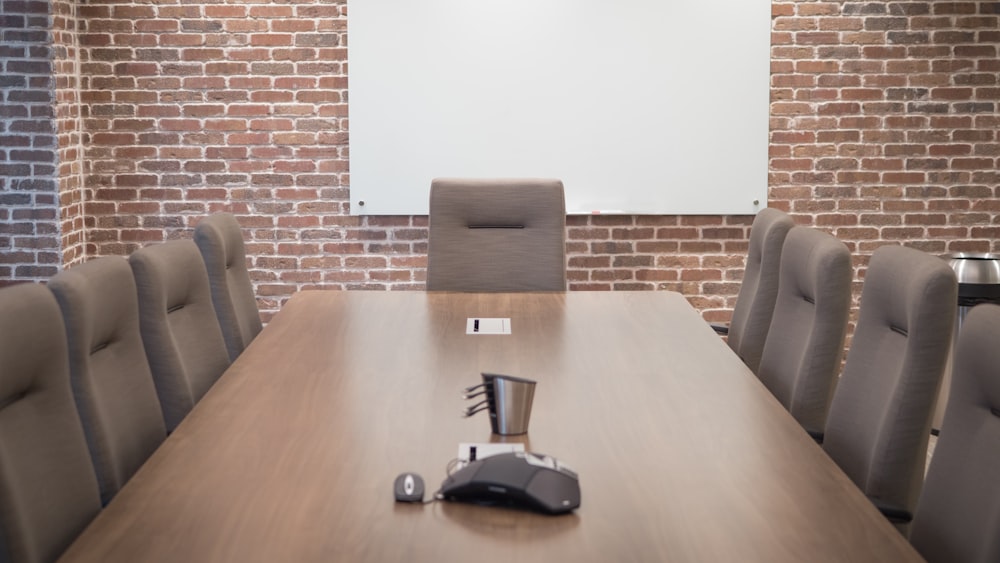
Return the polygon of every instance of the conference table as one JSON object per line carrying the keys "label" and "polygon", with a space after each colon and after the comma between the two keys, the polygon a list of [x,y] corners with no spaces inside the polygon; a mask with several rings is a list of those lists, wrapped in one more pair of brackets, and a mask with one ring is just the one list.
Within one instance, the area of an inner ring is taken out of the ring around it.
{"label": "conference table", "polygon": [[[293,296],[156,452],[66,552],[61,561],[225,562],[560,561],[920,561],[919,556],[788,414],[680,294],[669,292],[595,292],[483,294],[417,292],[305,291]],[[551,516],[519,509],[444,501],[410,504],[394,502],[393,482],[402,471],[422,474],[431,500],[462,443],[522,443],[526,450],[551,455],[579,473],[582,505],[570,514]],[[483,371],[537,380],[529,431],[519,436],[494,436],[486,413],[463,418],[463,388],[479,383]],[[469,318],[509,319],[510,334],[468,334]]]}

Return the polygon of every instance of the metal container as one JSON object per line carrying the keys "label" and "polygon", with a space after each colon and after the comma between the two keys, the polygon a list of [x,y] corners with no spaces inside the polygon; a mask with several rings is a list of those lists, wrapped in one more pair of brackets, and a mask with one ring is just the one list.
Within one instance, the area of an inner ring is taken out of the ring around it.
{"label": "metal container", "polygon": [[[1000,254],[978,253],[957,253],[944,256],[955,273],[958,283],[958,308],[953,337],[952,354],[954,353],[958,335],[966,317],[971,308],[981,303],[1000,303]],[[944,375],[932,425],[934,430],[939,430],[947,403],[951,382],[951,366],[954,358],[950,358]]]}
{"label": "metal container", "polygon": [[515,435],[527,433],[536,382],[532,380],[506,375],[481,373],[483,383],[469,387],[464,390],[464,399],[472,399],[481,395],[486,397],[463,411],[464,416],[468,417],[484,410],[488,410],[493,433],[504,435]]}
{"label": "metal container", "polygon": [[955,253],[947,256],[950,265],[955,272],[960,286],[959,294],[962,295],[961,286],[966,284],[968,292],[974,293],[982,291],[995,294],[1000,294],[1000,289],[996,288],[1000,285],[1000,254],[978,253]]}
{"label": "metal container", "polygon": [[509,376],[499,375],[483,374],[484,379],[491,378],[495,403],[491,405],[490,414],[492,430],[495,434],[506,435],[515,435],[527,433],[536,382],[531,380]]}

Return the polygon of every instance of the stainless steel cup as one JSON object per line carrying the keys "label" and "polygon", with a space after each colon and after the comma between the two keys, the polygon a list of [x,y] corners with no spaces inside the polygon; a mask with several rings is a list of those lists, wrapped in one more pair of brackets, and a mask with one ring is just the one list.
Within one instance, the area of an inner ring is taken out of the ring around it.
{"label": "stainless steel cup", "polygon": [[536,382],[532,380],[505,375],[483,373],[482,375],[487,392],[490,419],[493,433],[504,435],[512,435],[525,434],[528,430]]}

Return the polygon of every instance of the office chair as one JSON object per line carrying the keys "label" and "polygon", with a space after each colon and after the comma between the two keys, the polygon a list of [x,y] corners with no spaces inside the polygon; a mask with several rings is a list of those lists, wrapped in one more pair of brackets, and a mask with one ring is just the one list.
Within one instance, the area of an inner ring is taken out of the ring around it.
{"label": "office chair", "polygon": [[220,376],[230,363],[222,332],[212,304],[207,273],[200,252],[192,240],[174,240],[145,247],[134,252],[129,259],[136,283],[139,306],[141,334],[168,432],[173,430]]}
{"label": "office chair", "polygon": [[65,325],[72,388],[100,487],[102,503],[106,505],[166,437],[163,417],[139,329],[139,316],[135,282],[127,260],[120,257],[103,257],[75,266],[54,276],[47,284],[59,303]]}
{"label": "office chair", "polygon": [[788,233],[782,249],[778,291],[772,318],[757,374],[764,384],[809,433],[818,439],[823,430],[827,412],[841,362],[850,308],[853,273],[850,252],[844,244],[829,234],[807,227],[793,227]]}
{"label": "office chair", "polygon": [[565,202],[562,182],[558,180],[526,179],[502,179],[494,180],[437,178],[431,182],[429,244],[426,288],[432,291],[500,292],[529,291],[566,291],[565,238]]}
{"label": "office chair", "polygon": [[0,289],[0,389],[0,541],[0,560],[21,563],[53,562],[97,514],[101,508],[98,486],[71,390],[64,327],[55,298],[43,285],[21,284]]}
{"label": "office chair", "polygon": [[766,208],[758,213],[751,226],[749,246],[745,270],[729,326],[712,325],[717,333],[728,334],[727,343],[756,374],[770,325],[778,289],[781,252],[787,233],[795,225],[790,216],[776,209]]}
{"label": "office chair", "polygon": [[1000,531],[997,527],[1000,514],[1000,377],[1000,305],[982,304],[972,308],[961,328],[955,352],[951,391],[940,432],[911,528],[910,539],[912,544],[929,563],[1000,562]]}
{"label": "office chair", "polygon": [[262,324],[253,287],[246,264],[246,257],[241,228],[234,216],[229,213],[216,213],[202,219],[195,227],[193,238],[201,253],[207,270],[213,303],[225,340],[230,360],[234,361],[262,329]]}
{"label": "office chair", "polygon": [[864,282],[859,309],[859,316],[843,372],[830,405],[822,447],[884,514],[902,530],[911,518],[922,484],[933,407],[948,355],[957,308],[957,284],[955,274],[943,260],[911,248],[884,245],[873,252]]}

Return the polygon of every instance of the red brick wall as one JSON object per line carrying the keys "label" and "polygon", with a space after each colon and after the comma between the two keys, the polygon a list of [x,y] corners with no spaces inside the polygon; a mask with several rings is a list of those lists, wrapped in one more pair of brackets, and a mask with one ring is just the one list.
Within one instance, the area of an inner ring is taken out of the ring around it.
{"label": "red brick wall", "polygon": [[[427,217],[353,217],[348,214],[347,11],[345,2],[296,0],[244,3],[154,1],[138,4],[94,0],[78,7],[83,188],[76,191],[64,184],[62,193],[80,193],[86,226],[86,255],[119,254],[164,238],[187,236],[196,219],[219,208],[234,211],[246,228],[252,273],[265,311],[274,311],[289,294],[306,287],[409,289],[423,288]],[[998,251],[998,172],[1000,2],[786,2],[773,2],[769,204],[791,212],[798,222],[828,230],[850,245],[861,277],[868,256],[878,245],[906,243],[936,254],[959,250]],[[577,216],[568,218],[569,277],[572,289],[667,289],[682,291],[712,320],[727,320],[741,277],[750,217]]]}
{"label": "red brick wall", "polygon": [[56,143],[53,120],[53,95],[50,84],[53,71],[51,62],[52,52],[49,20],[50,6],[45,0],[4,0],[0,13],[0,286],[15,280],[45,279],[56,272],[61,261],[59,234],[56,171]]}
{"label": "red brick wall", "polygon": [[95,254],[119,254],[164,238],[184,236],[200,216],[222,209],[235,212],[247,230],[253,274],[264,310],[274,310],[281,300],[304,286],[377,287],[419,282],[420,274],[412,271],[415,241],[387,244],[401,234],[398,219],[365,221],[347,216],[348,187],[346,6],[344,2],[295,1],[278,3],[155,2],[141,5],[93,2],[79,9],[86,31],[81,34],[85,158],[92,168],[86,178],[86,213],[95,223],[88,235],[88,250]]}
{"label": "red brick wall", "polygon": [[1000,30],[1000,2],[773,2],[770,204],[792,211],[799,221],[831,231],[853,250],[860,277],[871,251],[884,244],[907,244],[934,254],[959,251],[1000,252],[998,138],[1000,87]]}
{"label": "red brick wall", "polygon": [[85,238],[86,230],[82,192],[84,173],[82,138],[82,124],[80,120],[79,48],[77,30],[77,0],[52,0],[52,46],[54,81],[54,115],[57,138],[57,178],[60,216],[59,217],[62,263],[65,267],[86,260]]}

